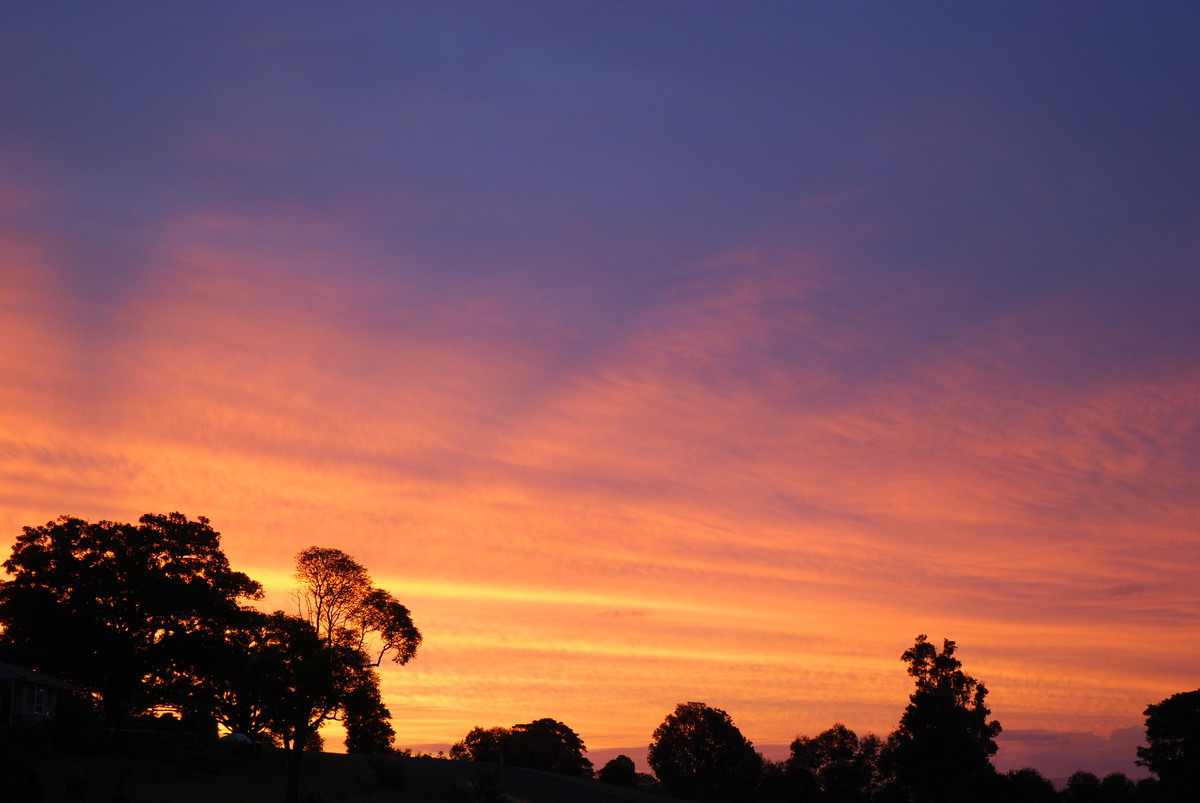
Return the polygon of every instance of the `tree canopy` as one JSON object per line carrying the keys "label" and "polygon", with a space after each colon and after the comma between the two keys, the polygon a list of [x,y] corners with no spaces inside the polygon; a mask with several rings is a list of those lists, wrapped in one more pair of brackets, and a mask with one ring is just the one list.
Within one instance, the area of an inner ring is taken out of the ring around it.
{"label": "tree canopy", "polygon": [[635,763],[628,755],[619,754],[604,765],[597,774],[597,778],[600,782],[628,788],[637,788],[639,781],[638,774]]}
{"label": "tree canopy", "polygon": [[593,777],[593,763],[585,757],[586,747],[582,739],[566,724],[550,718],[542,718],[529,723],[514,725],[507,740],[506,760],[513,765],[578,777]]}
{"label": "tree canopy", "polygon": [[894,770],[899,780],[925,797],[950,803],[957,799],[959,787],[970,774],[991,771],[990,757],[997,752],[996,736],[1001,732],[1000,722],[987,720],[990,712],[985,703],[987,687],[962,671],[962,664],[955,656],[955,641],[945,639],[941,653],[921,634],[900,658],[908,664],[908,674],[915,679],[915,689],[888,746]]}
{"label": "tree canopy", "polygon": [[501,763],[577,777],[593,777],[593,763],[585,757],[586,745],[573,729],[561,722],[550,718],[542,718],[529,723],[515,725],[511,728],[497,727],[489,728],[475,727],[459,742],[452,746],[450,754],[454,759],[493,763]]}
{"label": "tree canopy", "polygon": [[1200,799],[1200,689],[1179,693],[1146,708],[1146,746],[1137,748],[1138,764],[1147,768],[1158,777],[1164,798],[1171,801],[1192,801]]}
{"label": "tree canopy", "polygon": [[477,726],[466,734],[463,740],[453,745],[450,750],[450,757],[457,760],[463,760],[487,763],[502,763],[504,759],[505,744],[511,733],[511,729],[503,727],[484,728]]}
{"label": "tree canopy", "polygon": [[144,514],[137,525],[107,521],[93,523],[66,515],[41,527],[25,527],[4,567],[13,578],[0,583],[0,651],[11,660],[32,665],[70,681],[99,698],[107,721],[115,723],[159,705],[186,699],[231,622],[240,614],[239,599],[260,599],[261,586],[242,573],[233,571],[207,518],[189,519],[179,512],[166,515]]}
{"label": "tree canopy", "polygon": [[393,652],[392,661],[404,665],[414,656],[421,642],[421,634],[412,621],[410,612],[389,593],[374,586],[366,569],[353,558],[339,549],[313,546],[301,551],[296,558],[296,588],[293,595],[298,607],[300,617],[310,623],[326,643],[338,643],[358,650],[378,667],[388,652]]}
{"label": "tree canopy", "polygon": [[871,735],[861,738],[839,722],[814,738],[799,736],[792,742],[790,755],[785,764],[785,772],[791,786],[803,799],[817,801],[847,801],[870,800],[875,791],[878,777],[878,765],[882,744],[879,738]]}
{"label": "tree canopy", "polygon": [[375,670],[368,667],[351,687],[346,695],[343,706],[343,722],[346,732],[345,746],[348,753],[376,754],[390,751],[396,733],[390,724],[391,712],[383,702],[379,686],[379,678]]}
{"label": "tree canopy", "polygon": [[700,797],[704,799],[742,799],[752,796],[762,769],[762,759],[725,711],[697,702],[679,703],[654,732],[647,757],[648,763],[667,792],[680,797]]}

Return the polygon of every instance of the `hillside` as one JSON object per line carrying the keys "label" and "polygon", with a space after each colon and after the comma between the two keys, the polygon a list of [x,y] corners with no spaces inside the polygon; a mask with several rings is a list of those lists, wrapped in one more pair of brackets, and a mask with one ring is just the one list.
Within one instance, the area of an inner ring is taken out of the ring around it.
{"label": "hillside", "polygon": [[[283,799],[286,758],[282,751],[269,750],[260,755],[232,755],[217,751],[188,751],[167,759],[137,756],[47,757],[4,767],[10,791],[24,801],[107,803],[266,803]],[[422,803],[490,801],[517,803],[664,803],[668,798],[590,781],[523,769],[431,758],[390,757],[374,759],[355,755],[307,753],[302,779],[302,799],[307,803]]]}

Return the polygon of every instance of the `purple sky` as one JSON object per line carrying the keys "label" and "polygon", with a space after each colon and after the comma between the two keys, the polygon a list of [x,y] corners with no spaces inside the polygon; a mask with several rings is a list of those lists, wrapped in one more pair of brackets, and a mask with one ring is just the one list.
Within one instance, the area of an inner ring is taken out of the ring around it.
{"label": "purple sky", "polygon": [[9,536],[62,514],[130,520],[147,511],[210,515],[236,566],[265,581],[284,606],[291,556],[313,542],[351,551],[412,608],[428,639],[419,660],[384,680],[403,742],[450,743],[470,728],[557,717],[599,749],[641,745],[677,702],[702,699],[726,709],[753,741],[777,745],[841,721],[861,732],[894,728],[908,691],[899,656],[917,634],[954,638],[1009,732],[996,763],[1134,771],[1129,736],[1147,704],[1197,686],[1200,336],[1200,7],[1189,3],[458,3],[37,3],[0,9],[0,371],[0,525]]}

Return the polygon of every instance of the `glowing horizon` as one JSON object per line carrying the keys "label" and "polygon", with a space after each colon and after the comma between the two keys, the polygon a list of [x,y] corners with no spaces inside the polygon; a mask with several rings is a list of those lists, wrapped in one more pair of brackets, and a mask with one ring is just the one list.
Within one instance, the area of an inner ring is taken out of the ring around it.
{"label": "glowing horizon", "polygon": [[[200,10],[189,34],[140,7],[69,29],[33,10],[1,34],[0,62],[14,79],[0,170],[0,536],[65,515],[118,520],[174,511],[210,518],[234,567],[268,586],[263,608],[286,608],[294,554],[310,544],[343,548],[410,609],[426,640],[412,664],[383,670],[398,746],[453,743],[472,728],[554,717],[573,727],[592,751],[641,746],[676,703],[698,699],[726,710],[755,744],[778,745],[842,722],[861,734],[894,729],[911,688],[899,657],[918,633],[953,639],[1006,731],[997,760],[1134,773],[1132,747],[1146,705],[1197,686],[1200,546],[1200,321],[1197,158],[1176,109],[1194,108],[1198,83],[1181,86],[1194,10],[1076,18],[1029,8],[939,19],[934,43],[918,41],[890,12],[692,9],[684,26],[668,6],[565,16],[437,9],[290,15],[263,10]],[[1128,42],[1122,84],[1080,70],[1110,38]],[[125,55],[91,71],[88,47]]]}

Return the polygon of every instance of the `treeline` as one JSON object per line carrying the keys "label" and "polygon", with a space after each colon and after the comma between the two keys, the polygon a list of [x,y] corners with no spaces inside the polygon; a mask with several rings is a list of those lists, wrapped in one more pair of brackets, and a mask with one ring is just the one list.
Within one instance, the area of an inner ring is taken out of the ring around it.
{"label": "treeline", "polygon": [[945,640],[940,652],[922,635],[901,656],[916,684],[896,730],[884,738],[869,734],[861,737],[840,723],[813,737],[799,736],[791,743],[789,758],[778,762],[765,759],[742,734],[727,712],[699,702],[680,703],[654,732],[646,759],[654,775],[637,772],[633,759],[621,754],[594,773],[581,738],[566,724],[548,719],[511,727],[474,728],[451,749],[451,758],[512,765],[561,773],[692,800],[829,803],[1195,803],[1200,800],[1200,690],[1175,695],[1146,709],[1147,746],[1137,750],[1138,762],[1157,776],[1136,782],[1119,772],[1100,778],[1088,772],[1075,772],[1061,791],[1034,768],[999,773],[991,763],[1001,726],[986,706],[987,687],[963,671],[952,640]]}
{"label": "treeline", "polygon": [[161,727],[166,717],[183,729],[216,733],[218,724],[253,741],[278,744],[288,751],[287,799],[299,799],[300,752],[319,745],[318,728],[332,718],[344,721],[349,751],[368,752],[390,749],[394,734],[379,689],[377,668],[385,657],[402,664],[413,658],[422,640],[407,608],[374,584],[364,567],[338,549],[310,547],[296,557],[295,614],[261,612],[246,602],[263,598],[261,584],[232,569],[208,520],[175,514],[142,516],[137,525],[105,521],[94,523],[66,516],[40,527],[25,527],[3,566],[12,579],[0,582],[0,660],[33,668],[67,682],[79,693],[67,698],[55,719],[73,721],[77,726],[127,730]]}
{"label": "treeline", "polygon": [[[318,728],[332,718],[344,722],[348,752],[392,753],[391,715],[380,695],[378,667],[386,657],[402,665],[414,657],[422,639],[407,608],[374,584],[365,568],[338,548],[309,547],[296,556],[295,614],[259,611],[248,603],[262,598],[261,585],[231,567],[207,518],[147,514],[135,525],[64,517],[40,527],[25,527],[3,566],[11,578],[0,582],[0,661],[31,667],[66,681],[75,693],[62,702],[53,719],[74,728],[141,729],[161,726],[165,717],[179,729],[216,734],[219,725],[250,740],[281,745],[288,753],[287,799],[298,800],[301,751],[319,747]],[[800,801],[806,803],[984,803],[1071,801],[1079,803],[1193,803],[1200,800],[1200,690],[1178,694],[1146,709],[1147,746],[1138,749],[1138,762],[1156,777],[1135,783],[1118,772],[1103,778],[1077,772],[1060,792],[1033,768],[999,774],[990,763],[1002,725],[989,717],[986,686],[964,672],[950,639],[939,650],[922,635],[900,656],[915,686],[896,729],[886,737],[860,736],[838,723],[814,737],[798,736],[786,761],[772,762],[760,755],[724,711],[697,702],[681,703],[654,732],[646,759],[654,775],[638,773],[630,757],[619,756],[596,772],[577,733],[548,717],[508,727],[475,728],[450,750],[454,759],[510,764],[704,801]]]}

